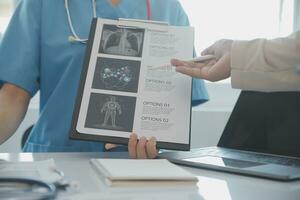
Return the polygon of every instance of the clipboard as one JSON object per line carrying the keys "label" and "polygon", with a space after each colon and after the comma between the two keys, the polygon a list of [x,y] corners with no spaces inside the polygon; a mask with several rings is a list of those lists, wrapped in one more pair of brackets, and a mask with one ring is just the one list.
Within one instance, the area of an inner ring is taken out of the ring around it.
{"label": "clipboard", "polygon": [[[154,32],[157,34],[164,34],[169,32],[170,28],[169,24],[165,22],[148,21],[131,19],[107,20],[94,18],[92,22],[83,66],[75,105],[69,135],[71,139],[79,140],[96,141],[107,143],[123,144],[127,145],[131,133],[134,132],[140,137],[139,133],[135,129],[135,124],[136,116],[139,111],[141,106],[138,102],[138,97],[135,98],[135,94],[143,90],[140,87],[142,70],[133,72],[140,75],[138,82],[136,82],[137,88],[127,85],[127,91],[120,86],[119,91],[113,91],[116,89],[104,88],[106,83],[98,83],[95,78],[97,70],[97,66],[103,66],[109,63],[107,60],[116,59],[112,62],[116,65],[126,63],[126,61],[130,64],[143,63],[142,59],[145,47],[140,48],[142,51],[134,55],[133,50],[129,51],[128,55],[122,55],[118,52],[111,56],[114,48],[109,46],[114,41],[103,40],[104,30],[112,31],[120,29],[125,30],[129,30],[127,36],[135,33],[137,38],[141,32],[146,31]],[[191,103],[188,106],[188,124],[184,129],[186,138],[184,143],[158,139],[157,144],[157,148],[177,150],[190,150],[191,126]],[[103,101],[117,101],[118,98],[122,98],[122,103],[127,102],[126,106],[122,106],[122,111],[117,107],[121,107],[121,101],[112,105],[114,114],[108,114],[108,118],[105,113],[109,110]],[[189,104],[191,101],[192,79],[188,77],[181,79],[187,80],[188,89],[187,93]],[[118,122],[113,122],[113,116],[117,117],[124,114],[123,120],[128,120],[128,123],[118,124]],[[97,124],[95,116],[99,116],[102,111],[102,124]],[[90,59],[96,50],[98,56],[102,58],[97,57],[97,61]],[[156,131],[142,131],[149,132],[148,135],[142,135],[148,138]],[[117,74],[128,70],[121,67],[121,71],[115,72]],[[108,94],[115,98],[115,100],[109,99],[106,97]],[[86,89],[90,83],[90,92],[86,93]],[[99,101],[100,106],[90,103]],[[104,132],[112,132],[113,134],[101,134]],[[133,98],[137,99],[135,103],[131,103]],[[90,66],[96,66],[93,72]],[[93,74],[93,78],[89,78],[89,73]],[[96,111],[97,110],[98,114],[88,114]],[[120,131],[118,126],[122,127],[125,129]],[[193,54],[193,46],[190,53]],[[131,124],[130,128],[125,124]],[[143,40],[145,40],[145,35],[143,35]],[[96,40],[99,44],[94,44]],[[125,59],[130,56],[130,60]],[[128,109],[126,114],[123,113]],[[132,76],[132,83],[134,76]],[[119,132],[123,134],[116,134]],[[105,68],[104,70],[110,71]],[[101,78],[104,79],[105,75]],[[104,125],[106,117],[107,119]],[[150,112],[148,107],[148,112]]]}

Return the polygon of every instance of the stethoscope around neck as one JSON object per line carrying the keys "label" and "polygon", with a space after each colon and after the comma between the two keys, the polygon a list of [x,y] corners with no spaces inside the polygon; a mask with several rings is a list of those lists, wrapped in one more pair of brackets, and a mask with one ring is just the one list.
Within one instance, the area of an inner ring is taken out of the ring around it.
{"label": "stethoscope around neck", "polygon": [[[87,43],[88,39],[83,39],[79,37],[74,28],[72,20],[70,13],[69,6],[69,0],[65,0],[65,7],[67,15],[68,21],[68,22],[72,35],[69,36],[68,39],[71,42],[77,42],[85,44]],[[152,20],[151,2],[151,0],[146,0],[147,6],[147,20]],[[96,4],[96,0],[91,0],[92,2],[93,19],[97,17]]]}

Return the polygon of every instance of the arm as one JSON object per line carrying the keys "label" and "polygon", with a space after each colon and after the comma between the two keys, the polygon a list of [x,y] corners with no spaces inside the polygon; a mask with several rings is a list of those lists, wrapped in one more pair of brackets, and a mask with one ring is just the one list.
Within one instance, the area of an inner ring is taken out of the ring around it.
{"label": "arm", "polygon": [[2,143],[13,134],[20,124],[24,117],[28,108],[29,100],[40,89],[40,51],[41,53],[40,45],[42,17],[41,18],[42,6],[43,1],[31,0],[27,0],[25,1],[20,1],[15,11],[7,28],[0,46],[0,143]]}
{"label": "arm", "polygon": [[247,90],[272,91],[300,91],[300,77],[296,72],[297,65],[300,65],[300,32],[297,32],[288,37],[275,39],[274,40],[258,39],[250,41],[236,41],[232,43],[231,58],[231,68],[232,86],[235,88],[239,88]]}
{"label": "arm", "polygon": [[296,71],[298,65],[300,65],[300,32],[298,32],[286,38],[280,38],[272,40],[260,39],[249,41],[220,40],[202,52],[202,55],[215,55],[216,59],[208,62],[209,63],[197,63],[186,62],[174,59],[172,60],[172,64],[175,66],[177,71],[188,75],[201,78],[212,81],[217,81],[225,79],[232,76],[232,83],[233,87],[245,90],[264,91],[264,92],[277,91],[300,91],[300,76]]}
{"label": "arm", "polygon": [[6,83],[8,84],[4,84],[0,90],[0,140],[0,144],[4,143],[16,130],[17,129],[24,118],[27,110],[30,99],[30,95],[22,89],[16,86]]}
{"label": "arm", "polygon": [[122,113],[121,107],[119,103],[117,103],[117,108],[119,112],[119,115],[123,114]]}
{"label": "arm", "polygon": [[102,106],[101,111],[101,113],[105,111],[107,106],[107,103],[106,103]]}

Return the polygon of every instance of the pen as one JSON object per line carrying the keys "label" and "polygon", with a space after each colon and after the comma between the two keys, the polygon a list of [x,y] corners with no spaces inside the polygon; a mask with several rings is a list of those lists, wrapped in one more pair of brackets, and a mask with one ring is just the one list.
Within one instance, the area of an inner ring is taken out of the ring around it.
{"label": "pen", "polygon": [[[207,55],[198,57],[188,60],[186,60],[186,62],[190,62],[199,63],[205,62],[216,58],[215,56],[211,55]],[[149,67],[150,70],[154,70],[165,69],[172,67],[172,65],[170,64],[166,64],[162,65],[153,67]]]}

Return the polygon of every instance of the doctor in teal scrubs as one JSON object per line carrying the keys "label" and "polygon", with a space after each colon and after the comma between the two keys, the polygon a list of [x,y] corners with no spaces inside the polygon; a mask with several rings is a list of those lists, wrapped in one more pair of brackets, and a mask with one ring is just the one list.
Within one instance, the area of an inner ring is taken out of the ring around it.
{"label": "doctor in teal scrubs", "polygon": [[[178,0],[68,0],[21,0],[13,16],[1,43],[0,50],[0,98],[4,104],[8,93],[21,94],[18,102],[12,105],[16,98],[8,101],[4,109],[0,108],[0,117],[2,116],[0,123],[1,142],[8,138],[20,124],[26,112],[30,98],[40,91],[40,106],[39,117],[24,147],[24,152],[85,152],[89,151],[100,152],[105,150],[103,143],[71,140],[69,138],[69,131],[86,46],[83,42],[77,41],[71,30],[71,25],[78,38],[83,40],[88,37],[91,21],[94,14],[98,17],[110,19],[126,18],[145,19],[160,21],[166,21],[172,25],[189,25],[188,19]],[[198,105],[208,100],[208,96],[203,81],[194,79],[193,84],[193,105]],[[129,149],[132,157],[153,157],[147,155],[146,143],[139,146],[144,148],[144,152],[138,154],[139,150]],[[3,124],[14,124],[9,128],[5,129]],[[132,144],[139,148],[133,136]],[[3,113],[5,109],[7,114],[4,120]],[[68,9],[66,9],[65,3],[68,3]]]}

